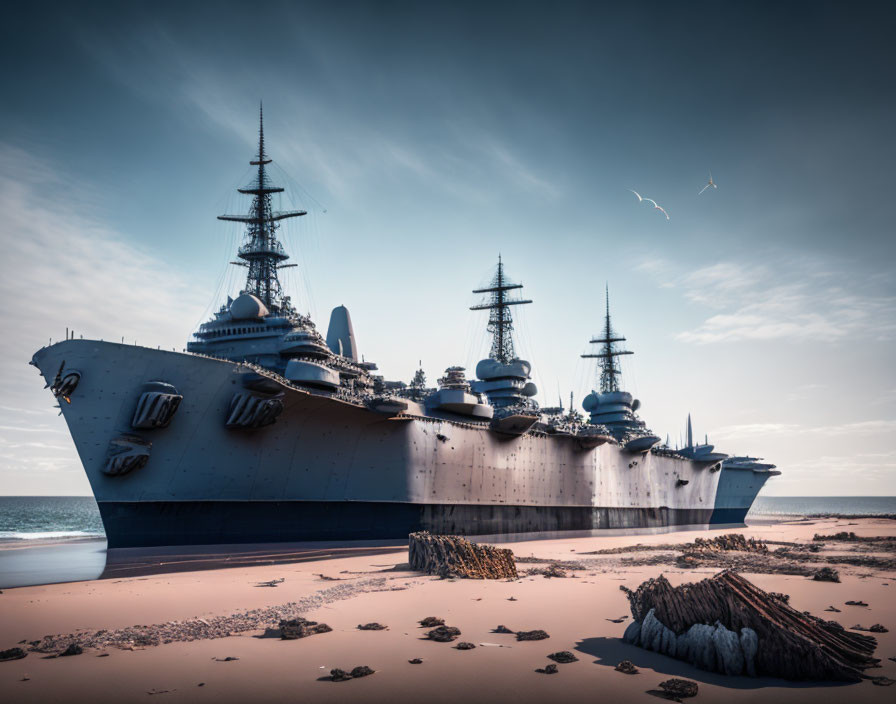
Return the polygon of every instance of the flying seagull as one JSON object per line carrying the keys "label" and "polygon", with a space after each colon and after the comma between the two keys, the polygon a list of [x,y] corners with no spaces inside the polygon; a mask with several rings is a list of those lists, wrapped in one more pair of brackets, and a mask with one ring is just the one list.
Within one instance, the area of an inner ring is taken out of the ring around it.
{"label": "flying seagull", "polygon": [[628,189],[639,199],[639,202],[645,201],[651,203],[655,209],[660,210],[664,215],[668,221],[670,218],[667,212],[662,207],[657,204],[655,200],[649,198],[643,197],[637,192],[632,189]]}
{"label": "flying seagull", "polygon": [[709,175],[709,180],[708,182],[697,195],[701,195],[707,188],[711,187],[717,189],[717,185],[714,182],[712,178],[711,171]]}

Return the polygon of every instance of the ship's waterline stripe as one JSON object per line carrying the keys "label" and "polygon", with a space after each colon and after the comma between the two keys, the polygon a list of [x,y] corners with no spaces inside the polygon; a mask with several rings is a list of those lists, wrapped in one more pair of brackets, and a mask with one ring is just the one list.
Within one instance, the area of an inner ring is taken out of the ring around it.
{"label": "ship's waterline stripe", "polygon": [[716,517],[714,508],[679,509],[664,507],[622,508],[614,507],[526,506],[338,501],[184,501],[98,502],[110,548],[173,545],[287,542],[339,540],[402,539],[415,530],[468,535],[492,535],[539,534],[589,530],[655,528],[682,525],[705,525],[711,523],[741,523],[748,509],[726,509],[723,516]]}

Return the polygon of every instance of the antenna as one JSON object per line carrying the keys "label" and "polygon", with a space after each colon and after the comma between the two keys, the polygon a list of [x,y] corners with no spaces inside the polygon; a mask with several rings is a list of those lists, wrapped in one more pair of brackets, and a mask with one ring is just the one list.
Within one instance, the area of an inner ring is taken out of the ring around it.
{"label": "antenna", "polygon": [[509,306],[533,303],[531,300],[513,299],[507,299],[506,292],[511,290],[523,288],[522,284],[510,283],[504,275],[502,258],[499,253],[497,270],[490,287],[472,291],[476,294],[483,293],[491,294],[489,302],[470,307],[470,310],[491,310],[487,329],[493,336],[493,340],[490,353],[490,357],[506,365],[515,358],[514,347],[512,335],[513,327]]}
{"label": "antenna", "polygon": [[606,302],[605,325],[602,337],[590,339],[590,344],[599,344],[603,345],[602,351],[596,354],[582,354],[581,358],[595,358],[600,360],[599,365],[601,369],[600,378],[600,389],[602,393],[619,391],[619,378],[621,374],[620,368],[615,358],[620,356],[634,354],[627,350],[620,350],[615,347],[615,343],[623,342],[627,339],[616,335],[612,328],[610,315],[608,285],[606,289]]}
{"label": "antenna", "polygon": [[306,215],[305,210],[283,211],[273,211],[271,194],[284,192],[284,188],[271,185],[265,167],[272,162],[265,152],[263,124],[263,107],[260,103],[259,118],[259,140],[257,157],[250,161],[250,165],[259,167],[254,181],[249,187],[237,189],[240,193],[254,196],[248,215],[218,215],[219,220],[246,223],[246,243],[240,247],[237,256],[243,261],[233,263],[248,268],[245,291],[254,294],[273,312],[289,313],[294,312],[288,298],[284,297],[277,273],[278,269],[294,265],[284,264],[289,257],[275,234],[281,220]]}

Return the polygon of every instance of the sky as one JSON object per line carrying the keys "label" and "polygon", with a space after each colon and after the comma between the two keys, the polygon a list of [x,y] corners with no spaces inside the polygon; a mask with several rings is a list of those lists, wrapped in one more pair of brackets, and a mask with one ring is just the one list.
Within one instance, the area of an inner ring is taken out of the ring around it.
{"label": "sky", "polygon": [[[350,309],[360,350],[389,379],[408,380],[421,362],[431,383],[451,364],[473,367],[487,352],[486,313],[468,311],[479,299],[470,292],[490,280],[498,257],[534,304],[514,308],[517,353],[531,362],[542,406],[582,399],[596,384],[593,360],[580,359],[601,324],[607,285],[614,324],[635,354],[623,359],[623,386],[642,400],[641,416],[656,433],[677,443],[690,412],[697,432],[725,452],[763,456],[784,472],[765,487],[764,495],[896,495],[896,243],[892,197],[896,114],[896,12],[883,3],[765,2],[502,3],[48,2],[6,8],[0,35],[3,99],[0,105],[0,288],[3,330],[0,342],[0,494],[89,494],[89,486],[54,400],[29,362],[35,350],[66,333],[181,350],[199,323],[241,287],[244,271],[229,265],[243,232],[215,216],[249,207],[236,188],[248,184],[260,101],[264,102],[266,143],[284,194],[281,207],[309,210],[280,231],[295,264],[283,281],[295,304],[325,332],[330,310],[341,303]],[[629,189],[659,202],[671,219],[636,198]],[[699,193],[711,174],[718,188]]]}

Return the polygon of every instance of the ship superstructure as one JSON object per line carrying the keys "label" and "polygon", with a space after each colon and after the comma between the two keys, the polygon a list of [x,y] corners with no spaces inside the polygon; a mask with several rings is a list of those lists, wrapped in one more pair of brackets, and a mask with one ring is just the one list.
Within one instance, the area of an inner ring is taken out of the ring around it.
{"label": "ship superstructure", "polygon": [[501,258],[490,285],[474,291],[487,297],[472,310],[489,310],[490,351],[469,380],[462,365],[449,366],[435,388],[429,388],[421,365],[410,384],[384,380],[360,354],[347,307],[334,307],[325,340],[309,317],[297,313],[277,276],[289,259],[276,234],[280,221],[304,215],[302,210],[274,211],[271,196],[282,191],[269,178],[262,120],[257,153],[251,162],[256,176],[241,193],[252,198],[247,214],[220,216],[246,225],[245,239],[236,256],[247,271],[245,287],[199,328],[184,353],[92,340],[67,339],[39,350],[32,358],[60,405],[100,509],[110,548],[155,545],[400,538],[415,530],[482,536],[542,535],[616,528],[659,527],[741,521],[770,474],[746,457],[710,463],[704,448],[677,451],[662,445],[637,414],[640,403],[621,387],[618,357],[629,353],[611,325],[608,299],[602,335],[593,339],[600,370],[599,388],[583,400],[588,420],[571,408],[539,410],[529,362],[517,356],[513,336],[512,307],[532,302],[516,295],[523,286],[508,279]]}
{"label": "ship superstructure", "polygon": [[599,376],[599,391],[592,391],[583,401],[583,409],[591,414],[591,423],[607,428],[616,440],[627,450],[633,452],[646,452],[659,442],[660,438],[647,429],[645,422],[638,417],[636,411],[640,408],[641,402],[620,387],[621,370],[617,361],[619,357],[633,354],[633,352],[618,348],[618,343],[625,342],[626,338],[618,335],[612,328],[609,304],[609,291],[606,287],[606,308],[604,326],[601,336],[590,339],[590,344],[600,345],[597,352],[582,355],[583,358],[594,358],[598,360]]}

